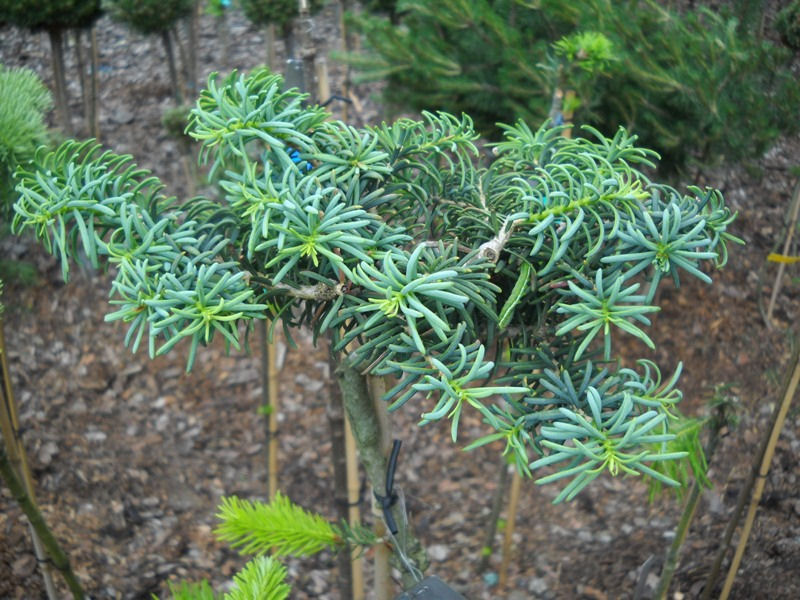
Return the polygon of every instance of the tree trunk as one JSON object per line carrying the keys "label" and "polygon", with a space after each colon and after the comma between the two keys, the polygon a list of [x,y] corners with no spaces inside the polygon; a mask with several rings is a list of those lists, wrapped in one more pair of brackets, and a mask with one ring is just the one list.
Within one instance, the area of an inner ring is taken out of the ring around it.
{"label": "tree trunk", "polygon": [[167,57],[170,79],[174,95],[177,105],[181,105],[183,101],[177,71],[172,41],[169,29],[162,30],[162,41]]}
{"label": "tree trunk", "polygon": [[185,66],[186,76],[186,83],[189,97],[194,98],[197,94],[198,90],[197,77],[197,48],[198,26],[200,6],[200,2],[195,2],[192,12],[189,19],[187,58],[187,62]]}
{"label": "tree trunk", "polygon": [[293,21],[282,25],[282,38],[284,42],[286,58],[287,60],[296,58],[297,54],[296,41],[296,37],[294,33]]}
{"label": "tree trunk", "polygon": [[[215,29],[217,37],[220,41],[220,45],[221,55],[219,59],[220,63],[219,65],[220,69],[225,70],[227,66],[229,58],[229,32],[227,24],[227,12],[225,8],[223,8],[220,15],[216,17],[215,24]],[[268,63],[270,70],[274,67]]]}
{"label": "tree trunk", "polygon": [[[337,371],[337,376],[345,408],[368,480],[374,492],[381,495],[385,494],[387,459],[380,446],[382,438],[380,420],[370,395],[365,377],[346,358],[340,362]],[[424,572],[428,565],[427,555],[419,542],[406,524],[406,516],[402,514],[400,505],[396,502],[391,510],[393,516],[399,528],[397,538],[404,547],[403,552],[420,572]],[[393,555],[393,565],[401,571],[404,589],[414,585],[416,580],[402,563],[396,551]]]}
{"label": "tree trunk", "polygon": [[96,30],[96,26],[93,24],[90,31],[90,58],[91,62],[90,77],[90,101],[89,105],[90,113],[90,135],[97,140],[100,140],[99,118],[98,109],[98,73],[99,69],[98,50]]}
{"label": "tree trunk", "polygon": [[91,131],[90,119],[89,96],[90,92],[86,74],[86,66],[84,62],[82,42],[83,38],[81,29],[77,28],[73,30],[73,35],[75,46],[76,63],[78,72],[81,91],[81,95],[83,115],[87,133]]}
{"label": "tree trunk", "polygon": [[274,73],[280,72],[279,71],[276,49],[275,50],[276,36],[274,24],[269,24],[266,29],[266,33],[265,35],[266,39],[267,65],[270,71]]}
{"label": "tree trunk", "polygon": [[48,33],[51,46],[52,61],[55,89],[55,100],[57,117],[61,128],[67,137],[72,137],[74,134],[69,113],[69,107],[65,76],[64,57],[64,39],[61,29],[50,29]]}
{"label": "tree trunk", "polygon": [[489,568],[494,546],[494,541],[497,531],[498,523],[503,506],[503,501],[508,490],[509,476],[509,467],[503,456],[498,474],[497,488],[494,495],[489,515],[487,519],[486,534],[485,532],[484,543],[481,549],[481,558],[477,570],[480,574]]}

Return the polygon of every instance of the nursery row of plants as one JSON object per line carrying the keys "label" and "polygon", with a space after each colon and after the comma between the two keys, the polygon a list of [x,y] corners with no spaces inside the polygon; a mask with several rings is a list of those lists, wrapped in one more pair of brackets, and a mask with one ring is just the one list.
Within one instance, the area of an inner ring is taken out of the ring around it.
{"label": "nursery row of plants", "polygon": [[[782,133],[791,133],[800,89],[790,70],[800,7],[796,1],[780,14],[778,38],[751,24],[761,21],[758,3],[736,2],[728,15],[701,9],[680,13],[654,2],[442,2],[367,3],[347,23],[363,34],[364,48],[357,52],[347,36],[340,55],[361,79],[385,79],[387,97],[422,116],[357,127],[341,120],[268,69],[209,77],[185,123],[207,177],[202,197],[170,197],[157,177],[92,139],[49,144],[45,126],[50,94],[30,71],[0,67],[0,152],[4,219],[10,219],[13,235],[32,235],[59,260],[65,281],[75,259],[113,272],[108,319],[126,324],[125,345],[154,357],[184,347],[189,371],[198,353],[220,336],[232,348],[242,348],[258,322],[289,337],[299,327],[330,344],[344,406],[371,489],[380,502],[388,532],[377,535],[358,523],[331,523],[277,495],[267,504],[230,496],[220,507],[219,538],[256,557],[243,568],[226,598],[287,598],[290,592],[281,556],[388,546],[406,590],[420,584],[428,562],[392,488],[393,460],[381,443],[382,412],[402,410],[413,396],[426,401],[419,425],[447,421],[453,443],[459,443],[462,415],[473,410],[484,422],[485,434],[465,449],[492,445],[527,479],[561,486],[555,502],[571,500],[602,474],[644,477],[669,488],[705,480],[699,423],[678,412],[680,368],[665,377],[649,359],[622,367],[617,352],[620,337],[656,347],[647,332],[662,283],[692,277],[711,284],[711,270],[726,265],[734,216],[718,190],[675,186],[677,172],[721,161],[756,158]],[[59,57],[65,29],[90,26],[104,8],[142,32],[159,33],[171,57],[174,21],[200,9],[192,2],[70,2],[0,2],[0,21],[49,31],[58,103],[66,112],[63,59]],[[25,482],[11,389],[5,385],[4,455],[13,459],[2,475],[38,531],[43,553],[70,577],[69,563],[47,534]],[[280,24],[286,53],[295,53],[290,16],[307,16],[316,4],[242,1],[241,7],[256,25]],[[214,598],[209,584],[172,585],[175,598]],[[369,393],[368,375],[392,381],[376,404]],[[84,594],[73,575],[69,587],[76,598]]]}

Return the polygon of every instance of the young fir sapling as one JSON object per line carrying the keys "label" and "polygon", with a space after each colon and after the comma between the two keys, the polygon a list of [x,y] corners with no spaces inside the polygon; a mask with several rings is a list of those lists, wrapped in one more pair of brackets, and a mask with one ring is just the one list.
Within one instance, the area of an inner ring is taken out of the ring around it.
{"label": "young fir sapling", "polygon": [[702,263],[725,265],[732,215],[717,190],[690,188],[686,194],[652,181],[639,169],[654,166],[655,155],[621,129],[612,139],[584,127],[587,137],[565,138],[557,126],[531,130],[524,122],[503,126],[505,136],[487,157],[477,150],[471,119],[440,113],[359,129],[333,119],[295,90],[283,90],[281,78],[260,69],[248,75],[211,76],[192,113],[188,132],[199,142],[220,196],[182,201],[164,195],[157,179],[134,165],[130,157],[103,151],[93,142],[67,142],[54,152],[38,152],[33,168],[18,169],[15,231],[33,230],[49,251],[59,256],[66,279],[71,256],[81,250],[95,266],[105,260],[116,269],[110,301],[117,308],[105,318],[129,323],[125,341],[135,352],[143,342],[153,357],[188,339],[190,369],[199,349],[219,334],[237,349],[254,319],[268,319],[271,328],[309,327],[315,336],[328,335],[339,358],[344,400],[372,488],[383,490],[386,462],[368,435],[358,436],[370,410],[355,409],[365,373],[392,377],[396,385],[384,395],[391,411],[408,404],[421,412],[421,425],[447,420],[454,443],[463,410],[478,410],[489,432],[467,448],[497,442],[524,475],[549,465],[539,483],[565,481],[555,501],[570,500],[602,472],[650,476],[669,486],[676,482],[652,465],[684,456],[668,450],[671,406],[679,399],[677,372],[663,383],[654,363],[619,368],[612,343],[621,332],[654,347],[645,330],[659,283],[666,277],[679,284],[681,271],[710,283]]}

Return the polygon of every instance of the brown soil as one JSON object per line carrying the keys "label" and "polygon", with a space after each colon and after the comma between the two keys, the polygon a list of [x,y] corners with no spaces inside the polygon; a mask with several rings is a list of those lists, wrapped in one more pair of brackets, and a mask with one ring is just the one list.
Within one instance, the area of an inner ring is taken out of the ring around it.
{"label": "brown soil", "polygon": [[[222,495],[265,498],[265,445],[258,351],[227,354],[219,344],[202,352],[193,371],[186,375],[182,350],[153,361],[124,349],[122,325],[103,322],[110,277],[74,268],[69,284],[61,283],[58,266],[29,240],[3,239],[3,255],[35,262],[41,275],[35,286],[9,286],[4,297],[7,350],[21,423],[43,513],[68,552],[85,587],[93,598],[144,598],[165,593],[168,580],[209,578],[219,590],[245,560],[213,538],[215,508]],[[632,598],[639,578],[652,588],[681,510],[671,497],[647,504],[645,486],[629,479],[601,479],[570,505],[551,505],[557,489],[524,483],[506,589],[499,589],[477,571],[499,461],[496,447],[465,453],[451,443],[445,427],[415,427],[421,405],[411,403],[395,415],[395,436],[404,440],[398,474],[416,528],[433,557],[431,570],[470,598]],[[716,274],[713,287],[688,280],[680,289],[665,288],[651,335],[659,347],[651,356],[667,372],[683,361],[684,412],[703,415],[714,384],[729,383],[741,401],[740,425],[726,434],[709,472],[715,486],[703,495],[670,596],[677,598],[697,597],[780,390],[789,355],[790,327],[798,314],[797,284],[786,277],[771,330],[766,328],[758,307],[773,286],[774,266],[761,278],[765,257],[780,238],[794,180],[789,173],[800,148],[798,139],[786,139],[751,169],[718,171],[701,183],[720,187],[739,215],[733,229],[748,245],[733,249],[728,267]],[[179,146],[162,130],[161,115],[171,102],[161,47],[103,19],[100,23],[102,137],[116,152],[129,153],[163,179],[175,194],[185,193]],[[280,485],[285,493],[303,506],[334,517],[331,451],[325,407],[329,375],[325,355],[300,334],[299,349],[287,350],[280,377]],[[781,435],[754,529],[731,597],[786,599],[800,598],[800,495],[798,483],[800,413],[794,408]],[[0,491],[0,598],[41,598],[43,588],[21,513],[4,487]],[[324,554],[311,559],[287,561],[293,598],[336,598],[334,557]],[[49,82],[49,50],[44,35],[0,28],[0,61],[33,68]],[[251,68],[265,57],[264,37],[235,12],[230,20],[230,52],[227,67]],[[221,49],[212,17],[203,16],[199,60],[203,73],[220,64]],[[330,8],[315,23],[314,34],[322,51],[336,45],[336,20]],[[363,119],[372,119],[377,112],[366,88],[360,91]],[[466,442],[481,434],[480,422],[467,419],[462,430]],[[649,556],[657,557],[649,575],[640,572]],[[78,83],[72,80],[70,91],[77,114]],[[638,346],[626,352],[632,356],[647,355]],[[339,67],[333,64],[332,81],[340,81]],[[498,571],[499,551],[489,568]]]}

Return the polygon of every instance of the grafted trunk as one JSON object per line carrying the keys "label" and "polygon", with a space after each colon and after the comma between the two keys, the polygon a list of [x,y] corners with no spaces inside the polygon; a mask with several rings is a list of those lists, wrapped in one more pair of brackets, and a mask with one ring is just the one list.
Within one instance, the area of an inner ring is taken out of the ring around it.
{"label": "grafted trunk", "polygon": [[[375,408],[368,387],[366,378],[347,359],[341,361],[336,372],[345,408],[358,449],[360,459],[365,468],[368,481],[373,491],[381,495],[385,493],[387,458],[382,448],[381,420]],[[399,529],[397,539],[404,542],[406,556],[413,562],[416,568],[423,572],[428,567],[428,560],[424,549],[407,525],[398,502],[390,510]],[[396,553],[393,553],[393,564],[402,574],[403,588],[411,587],[416,581],[412,574],[403,565]]]}

